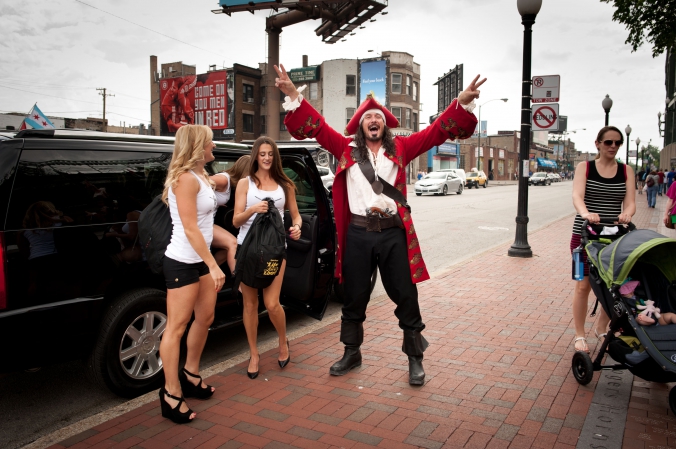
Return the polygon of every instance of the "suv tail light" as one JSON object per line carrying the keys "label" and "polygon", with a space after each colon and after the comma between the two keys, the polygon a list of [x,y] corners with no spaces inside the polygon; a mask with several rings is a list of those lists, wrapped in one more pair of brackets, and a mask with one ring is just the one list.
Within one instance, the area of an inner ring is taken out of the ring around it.
{"label": "suv tail light", "polygon": [[7,306],[7,292],[6,288],[5,257],[5,250],[4,233],[0,231],[0,310],[4,310]]}

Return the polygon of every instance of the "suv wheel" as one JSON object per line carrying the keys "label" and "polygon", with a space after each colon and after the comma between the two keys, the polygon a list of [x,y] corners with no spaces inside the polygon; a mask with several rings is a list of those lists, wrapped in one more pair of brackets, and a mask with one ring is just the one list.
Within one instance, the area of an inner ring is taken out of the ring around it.
{"label": "suv wheel", "polygon": [[[337,280],[334,279],[333,287],[334,295],[334,301],[344,304],[345,300],[344,284],[340,284]],[[378,275],[378,269],[376,268],[373,272],[371,276],[371,280],[370,293],[372,293],[376,284]]]}
{"label": "suv wheel", "polygon": [[89,373],[97,383],[105,386],[118,395],[125,397],[134,397],[146,392],[160,387],[163,379],[163,366],[159,351],[160,341],[166,327],[166,292],[154,289],[140,289],[125,293],[111,303],[102,322],[99,336],[95,347],[88,361]]}

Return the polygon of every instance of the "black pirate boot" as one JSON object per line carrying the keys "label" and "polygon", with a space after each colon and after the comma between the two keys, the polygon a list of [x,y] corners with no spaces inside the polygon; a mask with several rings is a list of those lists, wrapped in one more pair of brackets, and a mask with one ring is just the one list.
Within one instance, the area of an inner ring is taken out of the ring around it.
{"label": "black pirate boot", "polygon": [[346,374],[353,368],[361,366],[362,360],[360,349],[363,339],[363,323],[359,323],[342,321],[341,326],[341,333],[340,340],[345,344],[344,356],[330,367],[330,375],[337,376],[341,376]]}
{"label": "black pirate boot", "polygon": [[423,359],[423,354],[425,350],[429,345],[426,339],[421,335],[420,331],[404,330],[404,335],[402,347],[402,351],[408,355],[409,367],[409,385],[423,385],[424,383],[425,374],[422,363]]}

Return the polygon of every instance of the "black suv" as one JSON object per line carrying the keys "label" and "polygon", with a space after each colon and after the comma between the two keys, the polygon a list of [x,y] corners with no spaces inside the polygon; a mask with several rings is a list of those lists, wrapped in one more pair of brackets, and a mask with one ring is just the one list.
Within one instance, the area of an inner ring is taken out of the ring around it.
{"label": "black suv", "polygon": [[[173,138],[60,130],[27,130],[0,137],[0,309],[0,371],[26,369],[83,357],[96,380],[122,396],[133,396],[158,387],[162,379],[162,361],[158,350],[166,319],[166,296],[163,278],[150,272],[136,238],[138,214],[161,192],[173,149]],[[333,282],[335,234],[330,201],[310,152],[317,148],[297,142],[280,146],[283,168],[297,187],[297,202],[303,221],[300,241],[288,240],[287,265],[282,291],[282,303],[318,319],[323,317]],[[226,264],[222,267],[228,277],[218,299],[213,330],[241,321],[242,306],[232,291],[232,279]],[[227,169],[241,156],[250,153],[250,146],[216,142],[215,159],[207,168],[212,174]],[[229,203],[217,212],[215,222],[236,235],[238,231],[232,225],[234,194]],[[284,220],[290,225],[288,211]]]}

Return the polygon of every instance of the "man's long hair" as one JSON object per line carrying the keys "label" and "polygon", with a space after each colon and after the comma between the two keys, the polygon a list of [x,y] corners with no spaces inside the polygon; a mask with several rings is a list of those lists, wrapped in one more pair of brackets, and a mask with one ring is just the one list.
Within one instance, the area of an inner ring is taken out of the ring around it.
{"label": "man's long hair", "polygon": [[[361,158],[368,158],[368,148],[366,144],[366,138],[362,126],[360,125],[355,135],[355,139],[354,141],[357,146],[358,153]],[[385,149],[385,153],[392,157],[395,157],[395,145],[394,138],[389,127],[385,126],[382,139],[382,145]]]}

